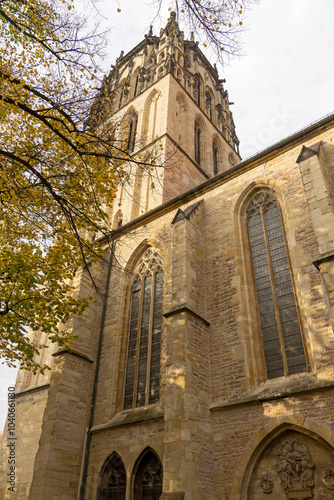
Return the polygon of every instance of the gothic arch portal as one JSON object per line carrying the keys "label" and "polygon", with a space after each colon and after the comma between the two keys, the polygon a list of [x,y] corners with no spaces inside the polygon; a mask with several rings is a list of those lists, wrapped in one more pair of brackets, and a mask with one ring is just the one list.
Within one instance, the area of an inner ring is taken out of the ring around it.
{"label": "gothic arch portal", "polygon": [[232,489],[235,493],[231,495],[231,500],[283,500],[299,498],[303,499],[312,498],[324,500],[333,499],[334,483],[334,436],[326,426],[296,416],[282,419],[261,429],[253,439],[246,454],[241,461],[236,473]]}

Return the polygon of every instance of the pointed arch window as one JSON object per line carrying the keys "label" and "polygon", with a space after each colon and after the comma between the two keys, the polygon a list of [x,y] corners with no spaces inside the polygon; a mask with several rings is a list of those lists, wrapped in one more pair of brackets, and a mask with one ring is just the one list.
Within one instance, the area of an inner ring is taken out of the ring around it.
{"label": "pointed arch window", "polygon": [[162,259],[156,251],[149,248],[142,257],[136,269],[136,277],[132,287],[132,293],[129,334],[124,398],[124,409],[139,407],[159,402],[160,366],[160,351],[162,320],[162,306],[163,272]]}
{"label": "pointed arch window", "polygon": [[153,451],[148,450],[140,460],[136,468],[134,483],[134,500],[159,500],[162,491],[163,473],[161,461]]}
{"label": "pointed arch window", "polygon": [[214,175],[217,175],[218,173],[218,157],[219,153],[218,151],[218,147],[215,141],[214,141],[212,146],[213,158],[213,171]]}
{"label": "pointed arch window", "polygon": [[127,144],[127,149],[128,153],[132,153],[135,147],[136,135],[138,117],[136,113],[133,113],[130,118],[129,123],[129,128]]}
{"label": "pointed arch window", "polygon": [[270,379],[307,371],[307,367],[294,292],[280,209],[274,196],[267,192],[262,191],[256,194],[252,200],[246,213],[249,238],[259,317],[267,376]]}
{"label": "pointed arch window", "polygon": [[98,500],[125,500],[126,490],[126,473],[125,468],[123,462],[116,452],[110,456],[105,464],[102,469],[100,477],[100,482],[98,490]]}
{"label": "pointed arch window", "polygon": [[197,75],[195,75],[193,87],[194,89],[194,98],[196,103],[200,108],[201,102],[201,84],[200,77]]}
{"label": "pointed arch window", "polygon": [[207,85],[205,94],[206,100],[206,107],[207,113],[211,121],[212,121],[212,95],[209,87]]}
{"label": "pointed arch window", "polygon": [[119,110],[122,107],[124,95],[124,87],[123,85],[121,92],[120,91],[119,102]]}
{"label": "pointed arch window", "polygon": [[139,73],[138,73],[135,80],[134,95],[135,98],[139,92],[139,77],[140,77]]}
{"label": "pointed arch window", "polygon": [[199,166],[201,163],[201,129],[199,124],[196,120],[194,130],[195,154],[195,161]]}

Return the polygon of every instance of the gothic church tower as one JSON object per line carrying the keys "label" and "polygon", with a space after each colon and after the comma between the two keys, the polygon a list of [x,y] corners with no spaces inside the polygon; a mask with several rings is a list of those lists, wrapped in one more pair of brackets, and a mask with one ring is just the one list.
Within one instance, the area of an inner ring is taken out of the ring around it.
{"label": "gothic church tower", "polygon": [[[122,52],[111,72],[103,81],[100,96],[92,110],[98,123],[112,121],[115,125],[115,145],[127,152],[137,161],[128,167],[129,176],[120,181],[120,188],[111,213],[112,224],[114,228],[152,209],[228,169],[239,161],[238,142],[232,115],[229,109],[228,91],[224,90],[223,81],[219,79],[217,69],[210,64],[198,47],[198,42],[184,40],[184,33],[179,29],[175,13],[171,12],[170,18],[165,28],[160,30],[160,36],[153,36],[152,29],[142,42],[124,56]],[[149,174],[142,165],[154,163],[158,166]]]}

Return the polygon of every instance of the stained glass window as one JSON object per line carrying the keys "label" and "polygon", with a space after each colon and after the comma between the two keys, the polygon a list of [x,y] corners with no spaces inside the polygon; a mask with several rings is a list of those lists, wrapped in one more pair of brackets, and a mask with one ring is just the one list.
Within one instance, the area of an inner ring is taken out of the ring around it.
{"label": "stained glass window", "polygon": [[124,397],[124,408],[127,409],[155,403],[159,401],[160,363],[160,350],[162,319],[163,270],[161,256],[154,250],[149,248],[142,257],[136,269],[134,282],[132,286],[132,292],[126,373]]}
{"label": "stained glass window", "polygon": [[263,346],[267,375],[269,379],[282,376],[307,371],[307,367],[295,298],[280,209],[275,198],[267,192],[259,192],[253,199],[247,211],[247,221],[257,299]]}
{"label": "stained glass window", "polygon": [[98,492],[98,500],[125,500],[126,488],[126,473],[125,468],[123,462],[117,453],[113,453],[109,458],[103,468],[101,475],[101,479]]}
{"label": "stained glass window", "polygon": [[158,457],[152,451],[148,450],[141,459],[136,470],[134,481],[134,500],[159,500],[162,490],[163,474],[162,465]]}

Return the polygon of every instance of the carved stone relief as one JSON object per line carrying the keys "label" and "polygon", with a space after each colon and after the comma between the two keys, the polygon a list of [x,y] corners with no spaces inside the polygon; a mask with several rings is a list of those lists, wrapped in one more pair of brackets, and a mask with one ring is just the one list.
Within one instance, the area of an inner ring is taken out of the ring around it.
{"label": "carved stone relief", "polygon": [[268,473],[263,473],[260,479],[260,485],[263,491],[263,492],[268,494],[272,492],[274,484],[272,476]]}
{"label": "carved stone relief", "polygon": [[241,497],[250,500],[334,500],[334,450],[320,439],[316,439],[308,435],[292,430],[287,430],[275,439],[264,449],[254,465],[249,465],[253,468],[248,484],[244,485],[245,491]]}
{"label": "carved stone relief", "polygon": [[329,490],[334,490],[334,467],[328,467],[324,470],[323,474],[322,479],[325,484]]}
{"label": "carved stone relief", "polygon": [[293,499],[297,498],[304,499],[313,498],[314,476],[314,464],[310,453],[306,446],[298,439],[291,437],[280,446],[277,452],[278,460],[276,467],[283,488],[288,499]]}

